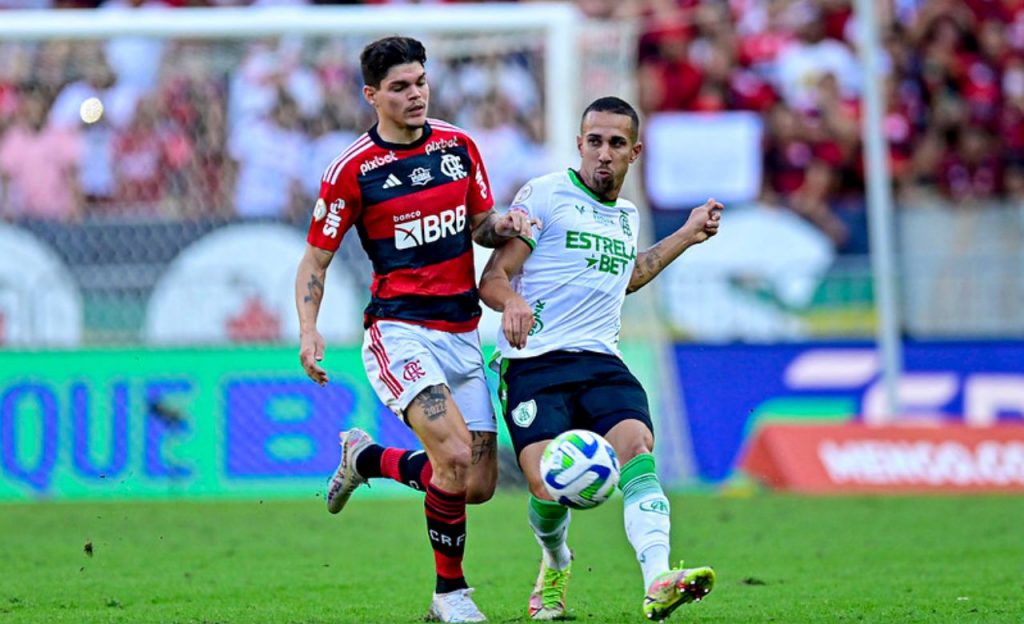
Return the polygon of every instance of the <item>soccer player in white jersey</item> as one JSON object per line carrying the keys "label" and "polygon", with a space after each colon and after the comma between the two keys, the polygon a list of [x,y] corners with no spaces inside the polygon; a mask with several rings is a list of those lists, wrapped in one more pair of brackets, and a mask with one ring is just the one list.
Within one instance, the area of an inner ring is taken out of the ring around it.
{"label": "soccer player in white jersey", "polygon": [[717,234],[723,205],[712,199],[691,211],[684,225],[646,251],[637,253],[638,217],[636,205],[619,196],[627,171],[643,150],[638,138],[639,120],[634,108],[620,98],[606,97],[592,102],[583,113],[577,145],[582,160],[577,170],[560,171],[531,180],[518,193],[511,208],[542,224],[534,239],[522,238],[494,251],[481,280],[481,299],[503,316],[497,345],[501,374],[504,416],[522,469],[530,485],[529,522],[542,548],[541,570],[529,602],[529,615],[536,620],[560,619],[566,615],[565,596],[573,558],[567,544],[570,511],[552,500],[543,486],[539,465],[544,447],[561,432],[578,427],[606,436],[620,459],[626,535],[640,562],[645,590],[642,609],[649,620],[665,620],[679,605],[702,599],[714,586],[715,574],[710,567],[672,568],[669,561],[669,504],[655,471],[653,430],[645,391],[623,362],[617,346],[624,295],[643,287],[686,249]]}

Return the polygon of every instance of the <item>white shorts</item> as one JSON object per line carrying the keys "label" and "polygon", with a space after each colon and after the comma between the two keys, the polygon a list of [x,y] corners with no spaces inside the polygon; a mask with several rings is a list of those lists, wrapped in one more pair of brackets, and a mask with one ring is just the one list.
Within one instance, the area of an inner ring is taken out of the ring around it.
{"label": "white shorts", "polygon": [[369,380],[378,397],[397,415],[404,420],[404,411],[416,396],[426,388],[435,385],[447,385],[470,431],[497,432],[497,423],[486,381],[478,331],[453,333],[436,330],[413,324],[391,321],[376,321],[364,332],[363,355],[364,366]]}

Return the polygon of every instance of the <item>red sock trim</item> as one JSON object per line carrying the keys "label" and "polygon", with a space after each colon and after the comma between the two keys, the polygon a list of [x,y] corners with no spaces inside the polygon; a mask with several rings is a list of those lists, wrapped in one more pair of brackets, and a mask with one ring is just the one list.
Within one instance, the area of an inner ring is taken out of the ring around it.
{"label": "red sock trim", "polygon": [[431,481],[433,473],[431,463],[427,461],[421,471],[420,476],[420,482],[425,490]]}
{"label": "red sock trim", "polygon": [[399,469],[399,462],[407,450],[395,448],[387,448],[383,450],[381,458],[381,472],[383,477],[389,478],[397,481],[401,481]]}
{"label": "red sock trim", "polygon": [[454,557],[435,551],[435,564],[436,574],[443,578],[451,580],[456,580],[464,577],[462,562],[463,557]]}
{"label": "red sock trim", "polygon": [[425,506],[426,513],[429,517],[448,524],[453,524],[465,520],[466,514],[465,492],[457,493],[451,493],[441,490],[431,483],[426,487]]}

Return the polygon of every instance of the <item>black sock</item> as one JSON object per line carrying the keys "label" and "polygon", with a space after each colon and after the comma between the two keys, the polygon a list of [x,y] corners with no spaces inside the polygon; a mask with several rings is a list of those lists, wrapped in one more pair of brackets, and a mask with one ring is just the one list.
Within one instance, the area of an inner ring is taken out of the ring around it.
{"label": "black sock", "polygon": [[428,534],[435,556],[436,580],[436,593],[446,593],[468,587],[463,573],[462,566],[466,535],[465,492],[456,493],[446,492],[428,482],[426,489],[425,506]]}
{"label": "black sock", "polygon": [[355,469],[358,474],[366,479],[375,478],[383,476],[381,468],[381,458],[385,449],[381,446],[376,444],[371,444],[365,448],[358,454],[355,464]]}

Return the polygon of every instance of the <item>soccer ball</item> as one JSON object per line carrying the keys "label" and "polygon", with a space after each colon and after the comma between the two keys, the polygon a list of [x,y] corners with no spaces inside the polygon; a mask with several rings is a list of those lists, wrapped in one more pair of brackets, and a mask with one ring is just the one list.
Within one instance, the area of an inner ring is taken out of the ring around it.
{"label": "soccer ball", "polygon": [[578,429],[564,432],[551,441],[544,450],[540,464],[541,475],[546,490],[554,500],[563,505],[576,509],[589,509],[601,504],[612,495],[620,477],[618,461],[614,449],[602,436],[590,431]]}

